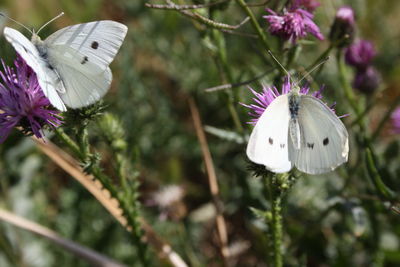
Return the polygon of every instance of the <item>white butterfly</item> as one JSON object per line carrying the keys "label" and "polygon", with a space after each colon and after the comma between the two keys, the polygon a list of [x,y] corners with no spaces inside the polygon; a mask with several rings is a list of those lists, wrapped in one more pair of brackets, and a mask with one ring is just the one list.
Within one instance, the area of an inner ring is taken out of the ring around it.
{"label": "white butterfly", "polygon": [[341,121],[329,107],[316,97],[300,94],[298,88],[284,95],[279,96],[268,106],[259,119],[251,134],[247,148],[247,155],[250,160],[258,164],[262,164],[269,170],[276,173],[281,173],[290,171],[294,165],[301,171],[310,174],[319,174],[331,171],[348,160],[348,154],[349,150],[348,141],[348,133],[345,127]]}
{"label": "white butterfly", "polygon": [[66,106],[73,108],[80,108],[91,104],[100,99],[108,90],[111,84],[112,78],[112,74],[109,66],[119,49],[127,33],[127,27],[121,23],[105,20],[74,25],[58,30],[42,42],[41,38],[33,31],[31,41],[18,31],[9,27],[5,27],[4,34],[8,42],[10,42],[18,53],[35,72],[37,75],[38,81],[45,95],[53,106],[62,111],[66,111]]}

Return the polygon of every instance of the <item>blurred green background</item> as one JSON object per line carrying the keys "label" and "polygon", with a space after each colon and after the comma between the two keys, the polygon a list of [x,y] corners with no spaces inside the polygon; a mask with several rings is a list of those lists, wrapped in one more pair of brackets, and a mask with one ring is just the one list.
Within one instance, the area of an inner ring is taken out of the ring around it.
{"label": "blurred green background", "polygon": [[[207,135],[221,191],[228,231],[229,244],[236,253],[232,258],[234,266],[269,266],[266,227],[265,223],[251,212],[250,207],[264,210],[269,207],[262,181],[248,171],[245,150],[241,137],[250,133],[248,110],[238,103],[251,103],[252,95],[245,85],[232,89],[234,107],[238,113],[244,131],[240,133],[231,118],[225,92],[206,93],[204,89],[227,83],[229,79],[223,73],[217,46],[225,46],[227,62],[234,82],[245,81],[272,69],[261,54],[265,52],[252,38],[212,31],[174,11],[156,10],[145,7],[143,1],[62,0],[58,1],[42,0],[0,0],[0,11],[36,30],[43,24],[63,11],[65,15],[48,26],[41,33],[42,38],[67,25],[103,19],[110,19],[126,24],[130,30],[112,66],[114,78],[112,87],[106,96],[107,110],[120,119],[124,126],[130,152],[140,173],[143,214],[158,234],[171,244],[190,266],[221,266],[213,209],[200,147],[194,129],[187,100],[190,95],[196,100],[204,125],[235,133],[239,138],[232,140],[224,136]],[[301,176],[285,200],[284,217],[284,249],[286,266],[400,266],[400,215],[390,211],[385,203],[378,198],[368,178],[353,156],[364,148],[358,145],[350,125],[353,117],[345,118],[351,137],[350,163],[337,172],[318,176]],[[64,237],[75,241],[129,265],[134,265],[137,257],[134,245],[125,231],[83,187],[39,152],[31,140],[14,131],[4,144],[0,144],[0,206],[54,230]],[[368,129],[374,129],[391,101],[400,94],[400,17],[400,2],[396,0],[377,1],[373,0],[333,1],[322,1],[315,14],[315,19],[324,36],[328,36],[337,8],[344,4],[350,4],[355,10],[357,23],[356,37],[373,41],[378,52],[375,64],[382,76],[382,84],[373,99],[376,103],[368,116]],[[0,266],[89,266],[85,263],[44,239],[0,222]],[[395,191],[400,189],[399,147],[398,136],[392,135],[389,122],[375,144],[387,184]],[[334,56],[314,78],[313,89],[325,83],[329,103],[337,102],[338,114],[351,113],[348,105],[340,96],[340,86]],[[328,45],[328,41],[318,42],[309,37],[312,42],[303,44],[299,58],[292,67],[297,73],[313,62]],[[243,20],[245,16],[234,0],[213,11],[214,20],[234,25]],[[0,57],[10,65],[15,57],[15,52],[0,33]],[[262,84],[272,85],[274,75],[268,75],[249,85],[259,91]],[[252,8],[262,26],[266,29],[264,6]],[[171,185],[184,196],[170,203],[163,203],[162,196],[177,196]],[[98,143],[98,149],[103,155],[103,166],[107,169],[107,160],[113,157]],[[27,32],[15,23],[1,19],[0,24],[16,28],[28,36]],[[241,32],[254,33],[249,23],[240,28]],[[356,93],[359,101],[368,102],[368,97]],[[93,144],[97,146],[96,133],[92,133]],[[190,4],[204,1],[175,1]],[[153,265],[157,266],[161,264],[155,257]]]}

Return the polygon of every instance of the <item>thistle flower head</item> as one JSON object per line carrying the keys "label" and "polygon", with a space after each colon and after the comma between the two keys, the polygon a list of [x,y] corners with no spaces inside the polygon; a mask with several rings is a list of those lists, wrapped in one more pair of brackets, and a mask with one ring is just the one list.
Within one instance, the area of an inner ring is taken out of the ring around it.
{"label": "thistle flower head", "polygon": [[[258,120],[267,108],[278,96],[288,94],[296,85],[290,82],[290,78],[287,76],[284,81],[281,92],[279,92],[275,86],[269,87],[263,87],[261,94],[257,92],[251,88],[249,88],[255,97],[253,99],[254,103],[250,105],[241,103],[240,104],[250,109],[250,112],[248,113],[252,118],[248,123],[252,124],[256,124]],[[313,92],[311,95],[319,99],[323,99],[322,92],[325,88],[321,86],[320,90]],[[309,94],[310,88],[307,84],[306,86],[300,87],[300,94]],[[330,109],[334,110],[334,105],[332,105]]]}
{"label": "thistle flower head", "polygon": [[341,6],[337,11],[335,18],[342,21],[347,23],[350,25],[354,25],[355,21],[354,17],[354,13],[353,9],[349,6]]}
{"label": "thistle flower head", "polygon": [[0,83],[0,143],[4,142],[14,127],[21,127],[24,133],[32,133],[39,138],[43,137],[42,130],[44,126],[56,127],[61,124],[61,118],[58,111],[49,109],[50,103],[43,93],[40,87],[35,73],[26,63],[22,58],[18,56],[14,63],[15,69],[9,67],[2,61],[4,71],[0,73],[2,83]]}
{"label": "thistle flower head", "polygon": [[357,70],[353,83],[353,87],[357,89],[361,92],[366,94],[370,94],[374,92],[378,87],[380,82],[380,76],[377,70],[372,66],[369,66],[365,69],[363,69]]}
{"label": "thistle flower head", "polygon": [[392,113],[391,118],[392,122],[393,132],[397,134],[400,134],[400,107],[399,107]]}
{"label": "thistle flower head", "polygon": [[313,15],[309,12],[303,9],[299,8],[294,8],[296,9],[285,10],[283,14],[279,15],[271,9],[266,10],[272,15],[263,16],[269,24],[269,28],[268,29],[271,34],[279,36],[285,40],[288,40],[295,44],[298,39],[306,37],[308,33],[313,34],[318,40],[323,40],[324,38],[320,31],[318,27],[313,21]]}
{"label": "thistle flower head", "polygon": [[357,42],[348,47],[345,54],[346,63],[358,69],[366,69],[369,65],[376,54],[376,52],[373,46],[373,44],[369,41],[363,40],[361,40]]}
{"label": "thistle flower head", "polygon": [[355,24],[354,12],[352,8],[348,6],[341,6],[337,11],[334,22],[331,28],[329,37],[330,37],[331,42],[335,44],[336,46],[341,48],[347,46],[351,44],[354,38]]}

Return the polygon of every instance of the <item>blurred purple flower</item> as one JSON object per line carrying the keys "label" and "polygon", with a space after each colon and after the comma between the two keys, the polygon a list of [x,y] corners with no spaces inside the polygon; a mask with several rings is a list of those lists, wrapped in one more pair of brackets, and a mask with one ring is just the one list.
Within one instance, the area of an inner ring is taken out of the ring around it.
{"label": "blurred purple flower", "polygon": [[268,29],[271,34],[279,36],[284,39],[295,43],[299,38],[303,38],[309,33],[313,35],[320,40],[323,40],[324,38],[319,29],[317,25],[312,21],[313,15],[309,12],[305,10],[300,8],[285,10],[283,15],[279,15],[271,9],[266,9],[271,15],[262,16],[269,22],[269,27]]}
{"label": "blurred purple flower", "polygon": [[364,40],[360,40],[347,48],[345,54],[346,63],[360,70],[361,69],[365,69],[368,67],[376,53],[372,43],[369,41]]}
{"label": "blurred purple flower", "polygon": [[337,19],[347,23],[348,24],[354,26],[355,21],[354,17],[354,13],[353,9],[349,6],[343,6],[338,9],[338,10],[335,17]]}
{"label": "blurred purple flower", "polygon": [[[254,95],[253,100],[255,104],[251,104],[249,105],[241,103],[240,104],[252,110],[248,113],[252,118],[249,124],[256,124],[259,118],[264,112],[271,102],[280,95],[284,95],[290,92],[295,85],[291,83],[289,77],[287,76],[284,81],[281,92],[279,92],[275,86],[269,87],[264,87],[261,93],[256,92],[251,88],[249,88]],[[325,88],[323,86],[317,91],[312,93],[311,95],[319,99],[323,99],[322,92]],[[300,94],[309,94],[310,87],[306,85],[300,88]],[[330,107],[334,112],[335,104]]]}
{"label": "blurred purple flower", "polygon": [[393,132],[397,134],[400,134],[400,107],[399,107],[392,113],[391,117],[392,121]]}
{"label": "blurred purple flower", "polygon": [[291,7],[291,9],[295,9],[303,7],[305,9],[310,12],[313,12],[316,8],[320,6],[320,4],[318,1],[314,0],[293,0]]}
{"label": "blurred purple flower", "polygon": [[343,6],[338,9],[336,14],[334,22],[331,28],[330,35],[329,34],[330,39],[336,46],[340,47],[344,47],[349,45],[353,42],[355,27],[355,23],[354,12],[352,8],[348,6]]}
{"label": "blurred purple flower", "polygon": [[357,70],[353,83],[353,87],[366,94],[370,94],[374,92],[378,87],[380,82],[380,76],[376,69],[372,66],[369,66],[365,69],[363,69]]}
{"label": "blurred purple flower", "polygon": [[58,111],[48,109],[50,105],[49,100],[45,97],[38,83],[36,75],[33,70],[29,67],[21,57],[17,56],[15,63],[15,70],[9,67],[2,61],[4,72],[0,72],[0,76],[3,82],[0,85],[0,143],[4,142],[14,127],[21,127],[24,133],[32,133],[39,138],[43,136],[42,131],[43,127],[48,126],[53,127],[57,127],[62,123]]}

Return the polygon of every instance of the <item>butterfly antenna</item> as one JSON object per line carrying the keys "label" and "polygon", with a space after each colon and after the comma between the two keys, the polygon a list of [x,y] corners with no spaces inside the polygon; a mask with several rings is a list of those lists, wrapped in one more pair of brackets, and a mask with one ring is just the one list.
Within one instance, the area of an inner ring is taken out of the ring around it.
{"label": "butterfly antenna", "polygon": [[46,23],[41,27],[40,28],[37,32],[36,34],[39,34],[40,31],[49,24],[55,20],[59,18],[64,15],[64,12],[61,12],[61,13]]}
{"label": "butterfly antenna", "polygon": [[309,71],[307,72],[306,73],[299,81],[297,81],[295,85],[297,85],[303,80],[307,77],[310,76],[310,75],[313,71],[317,69],[322,65],[328,61],[330,57],[328,57],[330,56],[326,57],[323,61],[319,63]]}
{"label": "butterfly antenna", "polygon": [[290,74],[285,68],[277,59],[273,54],[271,50],[268,50],[268,52],[273,59],[275,63],[279,65],[282,70],[284,71],[291,81],[292,82],[293,82],[291,78],[291,75]]}
{"label": "butterfly antenna", "polygon": [[27,27],[23,24],[13,19],[5,14],[1,12],[0,11],[0,16],[6,17],[5,18],[10,20],[16,23],[21,26],[27,30],[32,34],[33,34],[32,30]]}

